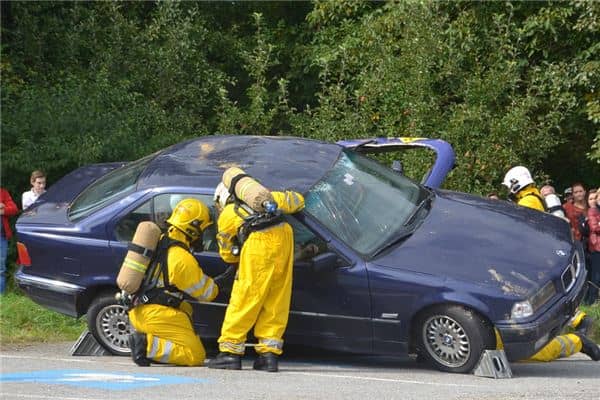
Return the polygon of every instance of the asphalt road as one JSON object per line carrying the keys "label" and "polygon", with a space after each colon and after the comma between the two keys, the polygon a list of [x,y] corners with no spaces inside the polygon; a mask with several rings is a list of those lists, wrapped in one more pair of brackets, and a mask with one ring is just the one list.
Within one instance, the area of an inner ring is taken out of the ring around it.
{"label": "asphalt road", "polygon": [[330,354],[312,354],[294,349],[280,361],[280,374],[252,371],[253,350],[244,361],[243,371],[224,371],[198,367],[191,368],[156,365],[146,368],[136,367],[129,358],[109,356],[69,356],[70,343],[4,348],[0,354],[0,398],[13,400],[32,399],[65,400],[113,400],[221,399],[230,400],[253,399],[417,399],[421,400],[444,399],[539,399],[600,400],[600,362],[594,362],[582,354],[550,363],[512,363],[511,368],[514,376],[510,379],[498,379],[443,373],[428,369],[412,360],[403,360]]}

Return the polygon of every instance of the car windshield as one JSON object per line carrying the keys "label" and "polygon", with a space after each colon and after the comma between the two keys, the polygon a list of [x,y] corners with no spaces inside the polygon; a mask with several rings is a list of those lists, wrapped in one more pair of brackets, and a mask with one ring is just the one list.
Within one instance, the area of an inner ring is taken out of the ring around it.
{"label": "car windshield", "polygon": [[69,219],[73,221],[81,219],[102,208],[108,204],[134,191],[137,180],[140,174],[154,155],[151,155],[130,163],[107,174],[96,181],[85,189],[74,201],[69,209]]}
{"label": "car windshield", "polygon": [[370,256],[386,245],[411,232],[417,221],[414,217],[430,194],[427,190],[407,178],[388,168],[353,151],[345,150],[331,171],[309,191],[306,197],[306,212],[318,220],[346,244],[364,256]]}

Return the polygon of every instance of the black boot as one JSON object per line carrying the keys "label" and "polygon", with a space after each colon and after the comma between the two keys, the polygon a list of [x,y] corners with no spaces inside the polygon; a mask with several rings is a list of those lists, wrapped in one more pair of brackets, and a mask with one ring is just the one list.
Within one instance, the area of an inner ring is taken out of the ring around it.
{"label": "black boot", "polygon": [[577,333],[584,335],[587,335],[592,324],[592,319],[586,315],[586,316],[582,318],[579,324],[575,329]]}
{"label": "black boot", "polygon": [[210,360],[207,364],[208,368],[217,369],[241,370],[241,356],[236,354],[224,352],[220,352],[216,357]]}
{"label": "black boot", "polygon": [[145,367],[150,365],[151,361],[146,357],[147,341],[146,334],[138,333],[134,333],[129,335],[129,346],[131,351],[131,355],[133,360],[136,365]]}
{"label": "black boot", "polygon": [[589,356],[592,360],[596,361],[600,361],[600,347],[595,343],[584,335],[580,334],[575,334],[580,338],[582,342],[582,347],[581,352]]}
{"label": "black boot", "polygon": [[258,370],[270,372],[278,372],[278,356],[273,353],[268,352],[266,353],[261,353],[258,358],[254,361],[253,369]]}

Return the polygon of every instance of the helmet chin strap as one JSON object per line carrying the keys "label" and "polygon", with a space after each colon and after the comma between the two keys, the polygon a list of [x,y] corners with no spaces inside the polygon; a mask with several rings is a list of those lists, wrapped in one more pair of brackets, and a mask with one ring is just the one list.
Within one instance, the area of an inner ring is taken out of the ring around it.
{"label": "helmet chin strap", "polygon": [[170,225],[168,229],[168,234],[169,238],[177,240],[183,242],[187,245],[189,246],[192,242],[192,238],[187,234],[186,233],[175,226],[174,225]]}

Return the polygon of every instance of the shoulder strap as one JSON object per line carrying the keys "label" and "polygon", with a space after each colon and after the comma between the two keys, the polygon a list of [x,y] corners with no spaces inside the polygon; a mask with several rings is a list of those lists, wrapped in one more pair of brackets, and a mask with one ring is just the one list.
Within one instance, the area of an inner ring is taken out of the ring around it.
{"label": "shoulder strap", "polygon": [[[171,246],[178,246],[187,249],[184,243],[170,238],[168,236],[164,235],[160,240],[148,267],[140,290],[140,294],[143,294],[155,288],[161,275],[162,275],[165,288],[171,290],[175,286],[170,285],[168,273],[168,251]],[[160,273],[156,270],[160,266]]]}
{"label": "shoulder strap", "polygon": [[237,197],[235,193],[235,188],[237,184],[242,178],[246,177],[250,177],[250,175],[246,174],[239,174],[232,178],[231,180],[229,190],[230,195],[234,196],[234,198],[238,198]]}
{"label": "shoulder strap", "polygon": [[536,197],[540,202],[546,212],[548,211],[546,203],[544,199],[539,195],[533,192],[529,192],[531,193],[527,193],[524,197],[531,196]]}
{"label": "shoulder strap", "polygon": [[181,291],[175,286],[170,284],[169,280],[168,267],[168,251],[171,247],[176,246],[188,250],[188,248],[185,244],[180,241],[176,240],[166,237],[166,241],[164,249],[161,248],[160,259],[161,273],[163,277],[164,287],[169,290]]}

